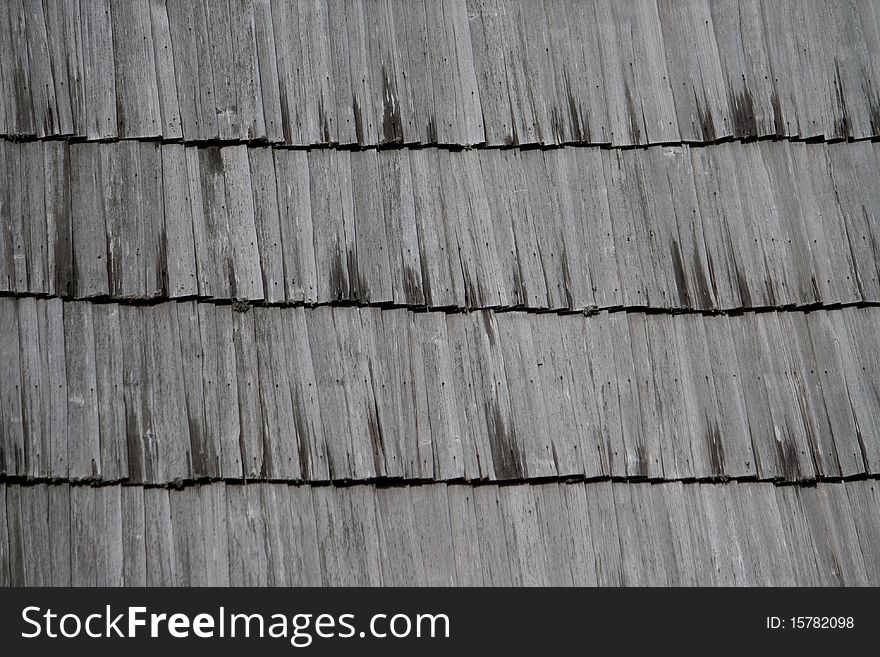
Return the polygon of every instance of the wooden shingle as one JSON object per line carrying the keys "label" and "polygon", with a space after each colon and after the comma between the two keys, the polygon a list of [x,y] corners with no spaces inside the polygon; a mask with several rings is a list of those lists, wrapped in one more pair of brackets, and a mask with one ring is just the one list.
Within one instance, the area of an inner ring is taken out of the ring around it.
{"label": "wooden shingle", "polygon": [[774,91],[762,11],[763,3],[759,0],[744,0],[736,3],[725,3],[709,2],[709,8],[722,71],[726,82],[728,106],[733,136],[739,138],[747,138],[775,134],[777,129],[773,104]]}
{"label": "wooden shingle", "polygon": [[72,479],[96,477],[101,475],[100,426],[98,403],[97,376],[93,313],[92,305],[85,302],[78,302],[64,306],[64,326],[68,403],[68,446],[69,474]]}
{"label": "wooden shingle", "polygon": [[170,48],[173,54],[174,70],[177,90],[192,90],[178,95],[182,134],[193,140],[215,139],[219,136],[217,107],[208,22],[208,8],[206,4],[197,2],[193,3],[180,0],[166,0],[167,19],[170,30]]}
{"label": "wooden shingle", "polygon": [[[116,77],[116,106],[117,134],[127,137],[148,138],[160,136],[163,132],[158,79],[156,67],[157,59],[152,33],[151,5],[144,1],[125,3],[109,3],[113,42],[113,59]],[[168,56],[163,49],[161,54],[163,58]]]}
{"label": "wooden shingle", "polygon": [[[277,61],[277,42],[283,40],[275,36],[271,0],[253,0],[241,6],[251,9],[252,29],[255,50],[256,64],[255,69],[258,73],[259,85],[255,91],[260,92],[260,97],[254,99],[255,107],[262,106],[263,122],[266,140],[272,143],[282,142],[284,137],[281,99]],[[248,18],[246,13],[242,18],[246,22]],[[241,47],[247,47],[246,39]]]}
{"label": "wooden shingle", "polygon": [[189,487],[170,497],[171,526],[173,537],[175,560],[174,580],[181,586],[204,586],[207,581],[204,530],[202,526],[201,487]]}
{"label": "wooden shingle", "polygon": [[160,0],[149,3],[150,25],[155,56],[156,85],[157,84],[161,134],[165,139],[178,139],[182,137],[182,123],[176,76],[177,68],[171,34],[171,28],[166,1]]}
{"label": "wooden shingle", "polygon": [[[97,536],[98,513],[97,500],[92,488],[85,486],[70,487],[70,564],[71,574],[70,581],[72,586],[96,586],[99,575],[97,571],[98,545]],[[9,496],[7,492],[7,506],[9,506]]]}
{"label": "wooden shingle", "polygon": [[167,144],[162,147],[161,153],[163,204],[163,218],[165,241],[164,264],[167,294],[170,298],[198,296],[199,292],[199,284],[193,212],[194,207],[190,197],[188,162],[192,160],[187,157],[186,148],[177,144]]}
{"label": "wooden shingle", "polygon": [[248,149],[248,155],[252,192],[256,241],[256,247],[259,254],[259,264],[264,298],[270,302],[279,302],[287,300],[285,293],[285,271],[283,254],[285,250],[283,245],[274,159],[271,149]]}
{"label": "wooden shingle", "polygon": [[123,569],[123,579],[126,586],[147,586],[147,571],[145,501],[144,489],[137,486],[122,487],[121,496],[121,518]]}
{"label": "wooden shingle", "polygon": [[273,155],[277,189],[280,235],[283,252],[284,279],[286,300],[313,302],[319,300],[318,278],[315,251],[315,237],[312,219],[310,165],[307,152],[292,150],[274,150]]}
{"label": "wooden shingle", "polygon": [[255,318],[254,324],[260,388],[260,400],[262,412],[266,476],[273,479],[294,480],[302,478],[302,467],[300,463],[300,455],[306,447],[298,441],[308,439],[297,435],[296,410],[291,394],[293,387],[289,377],[287,350],[296,346],[286,344],[282,316],[270,309],[255,308],[252,313]]}
{"label": "wooden shingle", "polygon": [[102,486],[94,489],[94,526],[96,586],[117,587],[124,585],[124,567],[121,495],[122,486]]}
{"label": "wooden shingle", "polygon": [[106,295],[109,291],[104,200],[105,196],[105,182],[102,174],[101,157],[109,147],[102,144],[96,148],[86,144],[70,147],[70,170],[72,249],[74,267],[75,294],[81,298]]}
{"label": "wooden shingle", "polygon": [[170,586],[176,583],[177,568],[173,527],[171,518],[170,495],[168,490],[160,488],[145,488],[143,492],[145,557],[147,586]]}
{"label": "wooden shingle", "polygon": [[94,348],[97,390],[97,405],[100,436],[100,470],[102,478],[112,481],[125,478],[129,471],[125,418],[123,364],[123,350],[120,319],[118,305],[94,305],[92,312],[95,344]]}

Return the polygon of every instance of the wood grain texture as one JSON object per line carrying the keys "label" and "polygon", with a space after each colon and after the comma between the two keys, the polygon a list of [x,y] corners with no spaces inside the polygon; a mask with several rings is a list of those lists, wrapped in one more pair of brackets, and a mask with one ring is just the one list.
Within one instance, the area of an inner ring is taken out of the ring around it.
{"label": "wood grain texture", "polygon": [[[49,561],[34,561],[35,552],[20,552],[26,544],[52,555],[73,548],[70,570],[74,582],[99,581],[111,586],[126,584],[142,583],[145,562],[148,585],[246,585],[255,581],[272,587],[295,584],[352,585],[369,583],[388,586],[509,584],[558,585],[846,585],[875,585],[878,571],[876,541],[880,533],[876,481],[868,480],[803,487],[754,482],[692,483],[575,482],[506,485],[424,484],[413,486],[294,486],[272,483],[194,485],[181,490],[143,489],[137,486],[0,485],[0,556],[1,573],[42,586],[66,581],[67,573],[49,568]],[[69,535],[46,524],[45,510],[70,495],[72,520]],[[110,533],[95,547],[96,528],[91,519]],[[104,570],[95,573],[95,555]]]}
{"label": "wood grain texture", "polygon": [[[732,3],[644,1],[623,4],[605,1],[452,0],[406,3],[395,0],[337,0],[316,5],[278,0],[246,0],[216,7],[206,0],[140,0],[123,6],[14,0],[2,13],[0,48],[4,54],[0,80],[5,90],[0,134],[38,137],[115,138],[258,141],[299,146],[338,144],[363,146],[453,144],[457,145],[610,144],[624,146],[778,136],[837,139],[878,136],[877,57],[880,30],[872,3],[775,3],[768,0],[738,0]],[[811,47],[805,49],[796,35],[804,35]]]}
{"label": "wood grain texture", "polygon": [[[879,335],[871,326],[879,311],[875,307],[714,315],[603,311],[591,315],[523,312],[417,313],[404,309],[219,305],[191,301],[141,305],[6,298],[2,316],[18,339],[6,355],[3,386],[5,472],[7,476],[168,484],[207,478],[318,482],[382,478],[443,481],[609,476],[651,480],[749,478],[798,481],[877,474],[876,396],[871,358]],[[63,372],[48,370],[63,355]]]}
{"label": "wood grain texture", "polygon": [[880,474],[880,330],[880,143],[880,11],[874,3],[672,0],[331,0],[192,0],[10,0],[0,8],[0,443],[0,586],[862,585],[880,584],[877,478]]}
{"label": "wood grain texture", "polygon": [[[89,298],[138,299],[201,297],[289,303],[349,302],[472,309],[521,307],[568,311],[623,307],[671,310],[726,310],[797,307],[878,301],[880,282],[872,245],[878,238],[870,209],[877,202],[871,181],[880,168],[874,148],[866,142],[831,144],[727,143],[704,147],[654,147],[643,150],[601,150],[569,147],[545,151],[509,149],[474,151],[405,148],[393,151],[281,150],[267,147],[158,145],[132,141],[107,144],[3,143],[10,162],[3,204],[2,266],[8,291]],[[26,184],[13,174],[19,166],[27,168]]]}

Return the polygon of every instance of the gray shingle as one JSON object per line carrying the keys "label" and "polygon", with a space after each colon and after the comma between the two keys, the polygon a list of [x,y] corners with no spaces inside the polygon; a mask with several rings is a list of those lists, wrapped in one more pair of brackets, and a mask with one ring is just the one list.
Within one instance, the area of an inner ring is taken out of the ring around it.
{"label": "gray shingle", "polygon": [[64,306],[64,325],[68,402],[68,441],[69,477],[77,479],[101,476],[100,425],[98,402],[96,358],[92,304],[84,302],[76,302]]}
{"label": "gray shingle", "polygon": [[[580,311],[593,305],[705,310],[823,305],[874,300],[879,275],[873,259],[871,218],[864,216],[875,200],[868,175],[878,167],[872,148],[860,142],[841,145],[773,143],[601,151],[593,149],[452,151],[411,149],[354,153],[326,150],[304,152],[240,146],[199,148],[141,143],[67,145],[48,143],[6,144],[12,164],[3,215],[10,219],[2,236],[6,287],[23,292],[123,299],[194,296],[293,302],[349,301],[465,308],[510,307]],[[30,172],[23,184],[13,173],[22,165]]]}
{"label": "gray shingle", "polygon": [[806,430],[807,442],[810,448],[811,457],[818,475],[835,477],[840,475],[841,471],[829,415],[823,398],[819,368],[811,340],[806,316],[787,314],[780,318],[781,329],[788,338],[785,348],[787,361],[790,365],[791,378],[800,414]]}
{"label": "gray shingle", "polygon": [[[99,575],[97,571],[98,545],[96,530],[98,510],[98,496],[93,489],[86,487],[70,487],[70,563],[71,575],[70,582],[72,586],[96,586]],[[10,531],[10,539],[14,538]],[[6,498],[9,500],[9,491]]]}
{"label": "gray shingle", "polygon": [[182,137],[182,123],[176,75],[177,68],[171,34],[171,28],[166,0],[153,0],[149,3],[150,19],[150,26],[155,55],[156,78],[161,126],[161,135],[167,139],[178,139]]}
{"label": "gray shingle", "polygon": [[198,140],[215,138],[219,135],[214,86],[207,15],[209,10],[206,4],[186,2],[182,0],[166,0],[167,21],[169,26],[169,49],[172,53],[177,90],[188,90],[178,95],[182,134]]}
{"label": "gray shingle", "polygon": [[81,87],[82,55],[79,45],[80,32],[72,27],[79,24],[79,7],[56,0],[49,0],[41,4],[45,23],[46,42],[51,69],[55,102],[54,111],[54,120],[58,134],[65,135],[72,134],[83,112]]}
{"label": "gray shingle", "polygon": [[189,149],[187,155],[190,191],[190,199],[193,204],[193,226],[199,281],[199,292],[201,296],[232,297],[234,291],[232,287],[232,246],[229,240],[229,231],[225,177],[221,148],[213,147]]}
{"label": "gray shingle", "polygon": [[165,250],[165,273],[167,293],[170,298],[197,296],[199,292],[199,282],[197,266],[197,254],[193,221],[194,206],[190,197],[188,159],[186,149],[179,145],[168,144],[162,147],[161,152],[164,238]]}
{"label": "gray shingle", "polygon": [[[238,403],[240,422],[240,432],[238,436],[241,446],[243,474],[244,478],[264,478],[268,476],[269,461],[265,452],[266,446],[266,439],[260,388],[260,378],[255,329],[255,312],[232,312],[232,332],[235,351],[235,368],[237,379]],[[280,441],[284,436],[274,436]]]}
{"label": "gray shingle", "polygon": [[[583,486],[557,486],[541,487],[537,493],[540,501],[538,511],[544,533],[544,539],[547,546],[548,564],[552,582],[557,583],[570,579],[571,582],[586,586],[598,586],[597,564],[595,556],[590,518]],[[564,534],[556,531],[557,518],[563,521],[568,520],[570,531]],[[554,574],[554,566],[559,569]],[[555,559],[561,560],[554,564]]]}
{"label": "gray shingle", "polygon": [[840,585],[845,582],[863,586],[868,584],[863,554],[859,543],[847,494],[843,484],[831,484],[813,489],[801,488],[797,490],[804,513],[805,520],[813,538],[820,582],[824,585]]}
{"label": "gray shingle", "polygon": [[[261,582],[271,585],[297,584],[472,585],[484,583],[679,585],[810,585],[862,585],[875,583],[877,522],[875,481],[821,483],[812,488],[753,482],[655,484],[608,481],[500,486],[426,484],[415,486],[288,486],[278,483],[197,485],[175,490],[113,485],[94,488],[88,486],[0,484],[1,552],[14,580],[56,584],[69,575],[49,567],[48,555],[72,550],[69,565],[73,581],[131,585],[145,582],[149,585],[202,582],[213,585]],[[52,514],[53,503],[70,495],[71,533],[53,531]],[[40,533],[47,559],[43,574],[31,569],[39,564],[22,550]],[[96,531],[106,530],[108,540],[95,544]]]}
{"label": "gray shingle", "polygon": [[[212,374],[208,374],[208,367],[216,364],[216,359],[210,357],[202,348],[203,334],[201,320],[202,316],[199,305],[192,303],[183,303],[178,306],[177,313],[181,360],[181,372],[186,405],[186,413],[192,473],[197,477],[205,476],[217,478],[221,475],[220,464],[221,445],[218,433],[209,431],[208,415],[214,418],[218,412],[217,406],[206,406],[206,398],[211,399],[217,393]],[[215,326],[210,326],[210,332],[215,333]],[[217,401],[215,396],[212,401]]]}
{"label": "gray shingle", "polygon": [[590,537],[591,536],[597,576],[599,586],[619,586],[624,583],[622,545],[618,528],[617,511],[613,495],[613,485],[608,482],[598,482],[594,485],[581,487],[586,501],[586,508],[588,512]]}
{"label": "gray shingle", "polygon": [[174,580],[180,586],[207,586],[207,567],[205,551],[205,532],[202,526],[201,492],[198,487],[191,487],[181,491],[176,495],[170,496],[170,511],[175,557],[175,567]]}
{"label": "gray shingle", "polygon": [[268,149],[251,149],[247,150],[250,168],[250,178],[252,187],[256,245],[259,256],[263,295],[267,301],[278,302],[286,300],[285,291],[284,249],[278,201],[278,189],[272,151]]}
{"label": "gray shingle", "polygon": [[157,59],[152,33],[153,16],[158,14],[159,8],[151,10],[151,4],[143,0],[138,2],[110,3],[109,8],[113,35],[113,59],[116,77],[116,113],[118,134],[138,138],[152,138],[162,135],[164,126],[161,113],[158,77],[156,68],[157,60],[162,65],[170,54],[163,48]]}
{"label": "gray shingle", "polygon": [[513,586],[537,586],[547,580],[545,550],[540,523],[537,518],[534,495],[532,486],[507,486],[498,488],[498,498],[501,508],[507,544]]}
{"label": "gray shingle", "polygon": [[681,3],[659,0],[658,5],[660,24],[662,28],[667,63],[681,138],[685,141],[713,141],[730,136],[733,132],[728,112],[728,90],[723,73],[708,0]]}
{"label": "gray shingle", "polygon": [[204,533],[207,580],[221,586],[228,586],[230,582],[230,563],[227,498],[225,485],[216,484],[201,486],[201,520]]}
{"label": "gray shingle", "polygon": [[22,549],[24,557],[24,586],[49,586],[52,582],[50,566],[50,544],[48,519],[49,513],[49,498],[46,484],[38,484],[31,490],[29,495],[19,499],[20,524],[22,533]]}
{"label": "gray shingle", "polygon": [[426,586],[447,586],[455,584],[455,569],[452,526],[450,517],[447,487],[436,487],[414,486],[409,488],[412,504],[412,511],[415,522],[415,534],[422,557]]}
{"label": "gray shingle", "polygon": [[218,345],[217,351],[202,349],[204,360],[202,377],[205,397],[206,431],[214,445],[219,462],[219,472],[225,478],[238,478],[243,476],[243,456],[240,440],[241,423],[236,358],[236,349],[234,341],[233,314],[226,308],[200,304],[198,308],[201,345],[212,343]]}
{"label": "gray shingle", "polygon": [[798,487],[777,487],[775,491],[780,513],[787,548],[793,556],[791,560],[795,581],[804,582],[812,586],[818,586],[823,583],[820,579],[817,558],[817,549],[814,544],[814,538],[811,534],[801,504]]}
{"label": "gray shingle", "polygon": [[242,145],[220,149],[225,182],[225,206],[227,213],[231,261],[230,284],[234,298],[247,299],[261,299],[265,298],[261,269],[254,206],[253,189],[249,166],[248,149]]}
{"label": "gray shingle", "polygon": [[[63,486],[48,486],[48,525],[49,531],[48,540],[50,581],[53,586],[69,586],[71,581],[71,526],[70,503],[70,488]],[[4,543],[4,539],[0,536],[0,546]],[[0,574],[4,568],[0,566]],[[0,501],[0,507],[4,502]]]}
{"label": "gray shingle", "polygon": [[118,100],[114,82],[116,78],[115,59],[113,45],[114,40],[109,0],[100,0],[93,3],[80,3],[80,9],[83,67],[84,93],[86,113],[84,125],[78,127],[78,132],[90,139],[112,138],[118,135],[118,118],[117,114]]}
{"label": "gray shingle", "polygon": [[880,110],[874,77],[880,62],[880,14],[872,4],[737,2],[463,0],[300,3],[284,0],[95,2],[10,0],[0,16],[0,271],[0,390],[0,585],[731,585],[876,584],[879,394],[874,383],[880,275],[877,228]]}
{"label": "gray shingle", "polygon": [[[382,477],[437,480],[514,479],[566,476],[604,476],[667,478],[754,477],[792,481],[875,473],[876,451],[872,415],[876,400],[865,355],[874,351],[875,332],[861,326],[876,315],[876,308],[752,313],[723,316],[627,312],[537,315],[523,312],[415,313],[406,309],[235,307],[185,301],[144,306],[26,299],[8,301],[5,315],[23,347],[9,353],[9,375],[4,380],[6,473],[13,476],[91,478],[163,484],[200,477],[322,481]],[[47,398],[27,392],[35,385],[48,391]],[[52,366],[63,352],[65,371]]]}
{"label": "gray shingle", "polygon": [[633,369],[627,374],[632,378],[628,390],[636,392],[640,413],[640,441],[637,445],[638,449],[638,459],[642,475],[646,475],[650,478],[659,478],[664,471],[663,449],[664,445],[662,411],[658,404],[659,396],[654,374],[659,369],[652,360],[649,326],[652,323],[647,316],[640,314],[630,314],[626,316],[632,359],[625,364]]}
{"label": "gray shingle", "polygon": [[808,242],[811,247],[815,269],[812,277],[821,297],[829,293],[842,300],[856,301],[862,298],[857,276],[851,275],[854,270],[853,254],[850,248],[842,209],[838,203],[831,178],[828,173],[827,148],[824,158],[810,157],[806,144],[792,143],[789,147],[796,172],[794,176],[802,213],[801,217]]}
{"label": "gray shingle", "polygon": [[764,496],[755,487],[746,485],[737,485],[740,503],[736,517],[740,531],[746,537],[749,552],[753,557],[746,561],[754,571],[757,582],[767,582],[775,586],[792,586],[796,583],[794,572],[793,555],[789,549],[785,533],[778,530],[783,524],[782,511],[775,496],[770,495]]}
{"label": "gray shingle", "polygon": [[840,337],[828,317],[817,314],[808,324],[809,332],[816,358],[816,369],[819,381],[819,387],[823,394],[825,408],[827,409],[833,438],[842,475],[849,476],[865,472],[867,467],[864,457],[860,434],[854,420],[851,396],[848,392],[841,358]]}
{"label": "gray shingle", "polygon": [[681,392],[682,382],[682,363],[679,357],[676,336],[676,319],[668,315],[660,315],[653,321],[647,322],[650,369],[653,375],[656,393],[658,414],[660,422],[659,435],[663,472],[668,478],[678,478],[690,469],[691,455],[690,441],[681,439],[681,436],[690,435],[690,430],[685,399]]}
{"label": "gray shingle", "polygon": [[864,559],[867,581],[872,582],[877,580],[878,574],[878,565],[871,555],[880,536],[877,523],[878,484],[874,481],[859,481],[850,483],[844,492],[848,495],[850,509],[851,509],[862,555]]}
{"label": "gray shingle", "polygon": [[761,0],[744,0],[736,3],[709,2],[711,21],[728,95],[728,102],[733,136],[740,138],[746,138],[775,133],[773,98],[774,85],[771,80],[770,62],[764,25]]}
{"label": "gray shingle", "polygon": [[94,349],[97,392],[97,409],[100,437],[100,470],[102,478],[112,481],[125,478],[129,472],[125,409],[123,401],[124,382],[123,373],[123,350],[119,310],[117,306],[100,304],[92,307],[92,317],[95,345]]}
{"label": "gray shingle", "polygon": [[857,312],[849,316],[832,318],[833,334],[844,337],[836,343],[840,350],[841,361],[847,387],[847,394],[852,404],[857,436],[867,470],[871,471],[878,460],[878,450],[880,446],[872,437],[878,435],[877,422],[879,417],[873,410],[878,400],[878,390],[873,378],[877,366],[864,346],[872,330],[870,324],[863,324],[864,312]]}
{"label": "gray shingle", "polygon": [[[869,142],[856,142],[848,149],[842,144],[829,145],[827,152],[831,176],[843,219],[854,262],[859,287],[863,299],[871,301],[880,298],[880,265],[876,255],[876,244],[880,243],[877,226],[877,187],[869,181],[876,180],[878,173],[877,159]],[[859,190],[863,190],[866,194],[860,197]]]}
{"label": "gray shingle", "polygon": [[[721,307],[751,307],[751,287],[759,289],[765,285],[766,277],[760,266],[762,262],[756,257],[752,267],[743,266],[742,274],[738,271],[734,251],[735,242],[727,236],[728,226],[733,225],[735,230],[742,225],[742,214],[740,196],[736,178],[730,176],[733,172],[733,164],[730,152],[719,152],[715,149],[690,149],[694,183],[705,246],[709,277],[706,284],[711,288],[717,304]],[[750,270],[750,279],[745,272],[746,268]]]}
{"label": "gray shingle", "polygon": [[681,389],[688,426],[687,438],[690,444],[690,467],[697,471],[719,475],[724,472],[724,441],[722,437],[714,382],[711,378],[711,364],[708,348],[706,325],[698,316],[684,315],[675,323],[675,335],[679,360],[681,367]]}
{"label": "gray shingle", "polygon": [[[147,555],[145,515],[145,496],[143,488],[136,486],[127,486],[122,488],[121,495],[121,520],[123,548],[123,578],[126,586],[147,586]],[[62,491],[64,487],[52,487]]]}
{"label": "gray shingle", "polygon": [[146,586],[175,585],[177,569],[173,530],[171,519],[170,494],[168,490],[160,488],[145,488],[143,492],[144,504],[144,536],[146,560]]}
{"label": "gray shingle", "polygon": [[307,152],[276,150],[274,156],[278,201],[280,229],[285,277],[285,298],[291,301],[318,301],[318,280],[314,238],[308,239],[303,236],[315,234],[312,221],[311,184]]}
{"label": "gray shingle", "polygon": [[621,438],[623,446],[622,456],[626,475],[635,478],[646,477],[652,469],[656,467],[656,453],[648,447],[648,436],[642,432],[649,427],[643,425],[643,421],[649,417],[649,412],[634,414],[627,410],[633,408],[650,407],[650,400],[641,401],[638,377],[635,369],[634,358],[633,338],[630,334],[631,325],[625,313],[613,313],[608,316],[608,329],[611,335],[611,352],[614,363],[614,369],[621,415]]}
{"label": "gray shingle", "polygon": [[455,581],[457,585],[471,584],[475,586],[484,585],[484,569],[482,565],[479,540],[479,526],[476,520],[475,490],[470,487],[447,487],[448,513],[451,539]]}
{"label": "gray shingle", "polygon": [[[136,307],[122,305],[119,309],[124,362],[123,383],[123,398],[126,415],[126,440],[128,447],[129,474],[132,480],[138,482],[152,481],[158,472],[154,448],[150,443],[150,437],[154,435],[152,429],[149,394],[150,381],[147,334],[148,330],[147,320]],[[73,455],[71,455],[71,467],[73,467]],[[65,311],[65,326],[68,320]],[[72,425],[68,432],[74,431]],[[75,353],[68,348],[68,353]]]}
{"label": "gray shingle", "polygon": [[300,456],[307,447],[306,438],[297,436],[297,419],[292,395],[293,386],[289,376],[287,350],[296,346],[286,344],[283,322],[285,318],[269,309],[256,308],[252,311],[255,316],[256,352],[261,384],[260,389],[264,441],[266,446],[264,456],[267,476],[273,479],[295,480],[303,478]]}
{"label": "gray shingle", "polygon": [[480,519],[476,524],[480,561],[482,565],[482,585],[487,586],[512,586],[517,576],[518,564],[514,564],[509,553],[509,545],[502,516],[498,487],[476,487],[471,489],[474,502],[474,516]]}
{"label": "gray shingle", "polygon": [[17,382],[20,386],[20,414],[23,432],[23,467],[28,476],[39,478],[47,475],[51,470],[50,464],[51,448],[51,433],[50,423],[53,417],[49,407],[50,398],[43,393],[50,391],[49,377],[44,356],[46,342],[46,326],[41,324],[40,310],[44,310],[32,298],[22,300],[18,305],[18,335],[9,335],[9,341],[19,349],[20,378]]}
{"label": "gray shingle", "polygon": [[[462,472],[466,459],[463,453],[466,448],[462,437],[468,428],[461,425],[453,387],[451,356],[447,334],[447,324],[442,316],[434,313],[421,313],[411,316],[413,330],[427,338],[419,341],[421,349],[421,359],[416,367],[424,368],[424,386],[433,452],[433,477],[446,478]],[[426,469],[422,472],[427,475],[431,472]],[[427,457],[422,456],[423,465]]]}
{"label": "gray shingle", "polygon": [[[109,294],[107,258],[107,249],[104,201],[104,179],[102,174],[101,157],[112,147],[107,145],[95,146],[84,144],[70,147],[70,172],[72,250],[70,256],[74,262],[73,275],[75,295],[83,298]],[[77,220],[78,217],[89,217],[85,220]]]}
{"label": "gray shingle", "polygon": [[354,247],[357,264],[358,290],[360,298],[371,303],[387,303],[393,301],[391,270],[390,260],[391,256],[384,218],[383,197],[384,187],[380,185],[379,159],[376,150],[366,150],[352,153],[350,158],[353,210],[352,222],[355,239]]}
{"label": "gray shingle", "polygon": [[122,486],[104,486],[93,489],[94,503],[94,526],[96,587],[119,587],[124,585],[124,566],[121,500]]}
{"label": "gray shingle", "polygon": [[739,477],[755,471],[755,460],[748,422],[748,413],[741,385],[741,369],[738,362],[730,319],[724,315],[715,317],[706,317],[705,324],[711,377],[714,382],[718,412],[718,425],[723,430],[722,439],[724,446],[724,472],[730,476]]}
{"label": "gray shingle", "polygon": [[426,586],[425,567],[425,560],[416,534],[413,504],[409,487],[395,487],[377,489],[376,495],[379,524],[379,550],[384,583],[393,586],[403,586],[409,583],[418,586]]}
{"label": "gray shingle", "polygon": [[392,150],[378,158],[381,206],[384,220],[384,231],[388,253],[393,300],[394,304],[422,305],[426,302],[422,278],[422,267],[418,232],[415,217],[413,190],[413,178],[408,151]]}
{"label": "gray shingle", "polygon": [[602,475],[626,476],[626,451],[624,446],[620,404],[609,316],[605,313],[595,316],[596,323],[595,330],[586,332],[586,352],[589,357],[589,367],[585,367],[583,371],[590,373],[598,419],[596,448],[599,456]]}
{"label": "gray shingle", "polygon": [[[832,138],[873,136],[877,122],[876,73],[877,18],[869,2],[839,8],[825,3],[790,3],[784,6],[747,0],[726,5],[641,2],[628,6],[605,2],[465,0],[419,3],[379,0],[314,5],[275,0],[252,0],[221,7],[167,0],[131,3],[123,7],[66,5],[17,0],[3,13],[0,47],[11,55],[5,59],[0,83],[11,92],[2,105],[2,134],[104,138],[160,137],[195,142],[217,139],[282,141],[291,145],[341,144],[367,146],[402,143],[478,145],[588,143],[625,145],[777,135]],[[804,50],[794,34],[806,34],[811,47]]]}
{"label": "gray shingle", "polygon": [[227,516],[232,520],[229,524],[229,578],[231,586],[268,586],[269,564],[269,556],[267,540],[268,524],[263,501],[263,487],[250,485],[234,485],[226,487]]}
{"label": "gray shingle", "polygon": [[14,173],[22,169],[22,159],[26,157],[21,149],[7,148],[4,160],[6,179],[6,201],[4,205],[8,207],[9,220],[4,222],[3,228],[5,269],[6,279],[4,287],[9,291],[28,291],[27,257],[29,250],[30,224],[25,220],[29,213],[25,200],[24,185]]}

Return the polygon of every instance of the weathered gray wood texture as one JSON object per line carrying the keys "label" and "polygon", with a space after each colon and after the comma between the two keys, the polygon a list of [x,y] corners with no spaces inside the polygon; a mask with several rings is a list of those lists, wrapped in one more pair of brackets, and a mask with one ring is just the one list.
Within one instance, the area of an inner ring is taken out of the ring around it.
{"label": "weathered gray wood texture", "polygon": [[64,142],[0,143],[0,226],[0,291],[80,298],[142,299],[191,297],[317,303],[341,301],[430,307],[565,309],[632,307],[706,310],[824,305],[880,301],[880,198],[878,150],[869,141],[826,144],[771,142],[615,150],[573,147],[545,150],[452,151],[435,149],[291,151],[261,146],[191,147],[143,142],[68,144]]}
{"label": "weathered gray wood texture", "polygon": [[551,144],[568,143],[653,144],[771,136],[829,139],[876,136],[880,127],[880,11],[872,0],[851,2],[752,0],[634,0],[623,2],[608,0],[335,0],[315,3],[302,0],[249,0],[218,4],[212,0],[16,0],[4,3],[0,19],[0,135],[262,141],[295,145],[338,144]]}
{"label": "weathered gray wood texture", "polygon": [[453,585],[880,584],[880,387],[880,2],[814,0],[331,0],[10,0],[0,4],[0,585]]}
{"label": "weathered gray wood texture", "polygon": [[[876,586],[880,581],[880,485],[875,479],[804,487],[752,482],[661,484],[608,482],[520,484],[511,486],[443,484],[385,487],[366,485],[338,488],[265,483],[192,485],[177,491],[115,485],[93,488],[88,486],[0,484],[0,585],[20,585],[185,586],[199,585],[266,586],[582,585],[677,586]],[[70,555],[57,570],[54,555]]]}
{"label": "weathered gray wood texture", "polygon": [[307,481],[394,479],[447,481],[512,480],[569,476],[668,479],[756,478],[797,482],[880,473],[880,422],[876,354],[880,348],[880,307],[711,315],[603,311],[593,315],[486,311],[455,313],[348,307],[244,307],[190,301],[140,305],[0,297],[0,317],[8,331],[3,342],[0,385],[3,415],[0,471],[8,476],[164,484],[207,478]]}

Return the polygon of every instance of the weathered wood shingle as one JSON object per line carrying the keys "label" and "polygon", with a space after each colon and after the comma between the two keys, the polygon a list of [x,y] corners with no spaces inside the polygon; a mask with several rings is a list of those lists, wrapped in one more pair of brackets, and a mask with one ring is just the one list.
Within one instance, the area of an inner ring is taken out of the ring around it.
{"label": "weathered wood shingle", "polygon": [[740,0],[728,3],[639,0],[631,3],[550,1],[453,0],[409,3],[387,0],[319,3],[259,0],[228,4],[199,1],[48,3],[18,0],[5,7],[0,25],[4,95],[0,135],[142,138],[284,142],[295,146],[325,145],[446,144],[477,145],[586,143],[631,145],[774,136],[835,139],[873,137],[880,126],[876,48],[880,33],[874,4],[865,0],[840,6],[819,1],[779,3],[768,0]]}
{"label": "weathered wood shingle", "polygon": [[450,151],[437,149],[291,151],[241,145],[203,148],[133,142],[67,145],[5,142],[8,185],[0,212],[5,219],[0,264],[5,289],[19,293],[112,298],[198,297],[317,303],[336,301],[463,308],[516,307],[578,311],[593,307],[722,310],[876,302],[880,296],[880,277],[873,245],[880,241],[871,208],[877,205],[872,181],[880,169],[870,142],[807,145],[782,142],[601,151],[592,149]]}
{"label": "weathered wood shingle", "polygon": [[[394,479],[507,480],[568,476],[667,479],[750,477],[795,481],[877,474],[876,403],[868,354],[876,350],[877,334],[862,325],[875,319],[876,307],[721,315],[602,312],[592,316],[481,311],[477,313],[414,313],[406,309],[215,306],[194,301],[143,306],[25,299],[4,301],[4,318],[14,330],[0,388],[3,398],[5,471],[8,476],[116,480],[163,484],[206,478],[305,481]],[[63,339],[66,374],[48,370]]]}
{"label": "weathered wood shingle", "polygon": [[[821,484],[808,488],[754,482],[633,484],[621,482],[553,483],[506,487],[432,484],[383,488],[289,486],[281,484],[217,484],[190,486],[181,490],[145,489],[136,486],[0,485],[0,555],[5,555],[2,583],[39,586],[66,582],[67,571],[50,570],[49,554],[71,554],[70,576],[77,584],[124,585],[384,585],[391,586],[458,585],[779,585],[860,586],[876,584],[878,517],[870,510],[877,500],[876,480]],[[46,510],[70,495],[70,525],[47,524]]]}
{"label": "weathered wood shingle", "polygon": [[0,8],[0,503],[0,585],[179,586],[390,585],[878,585],[877,478],[880,472],[878,188],[880,169],[880,15],[877,3],[674,0],[332,0],[194,0],[11,0]]}

